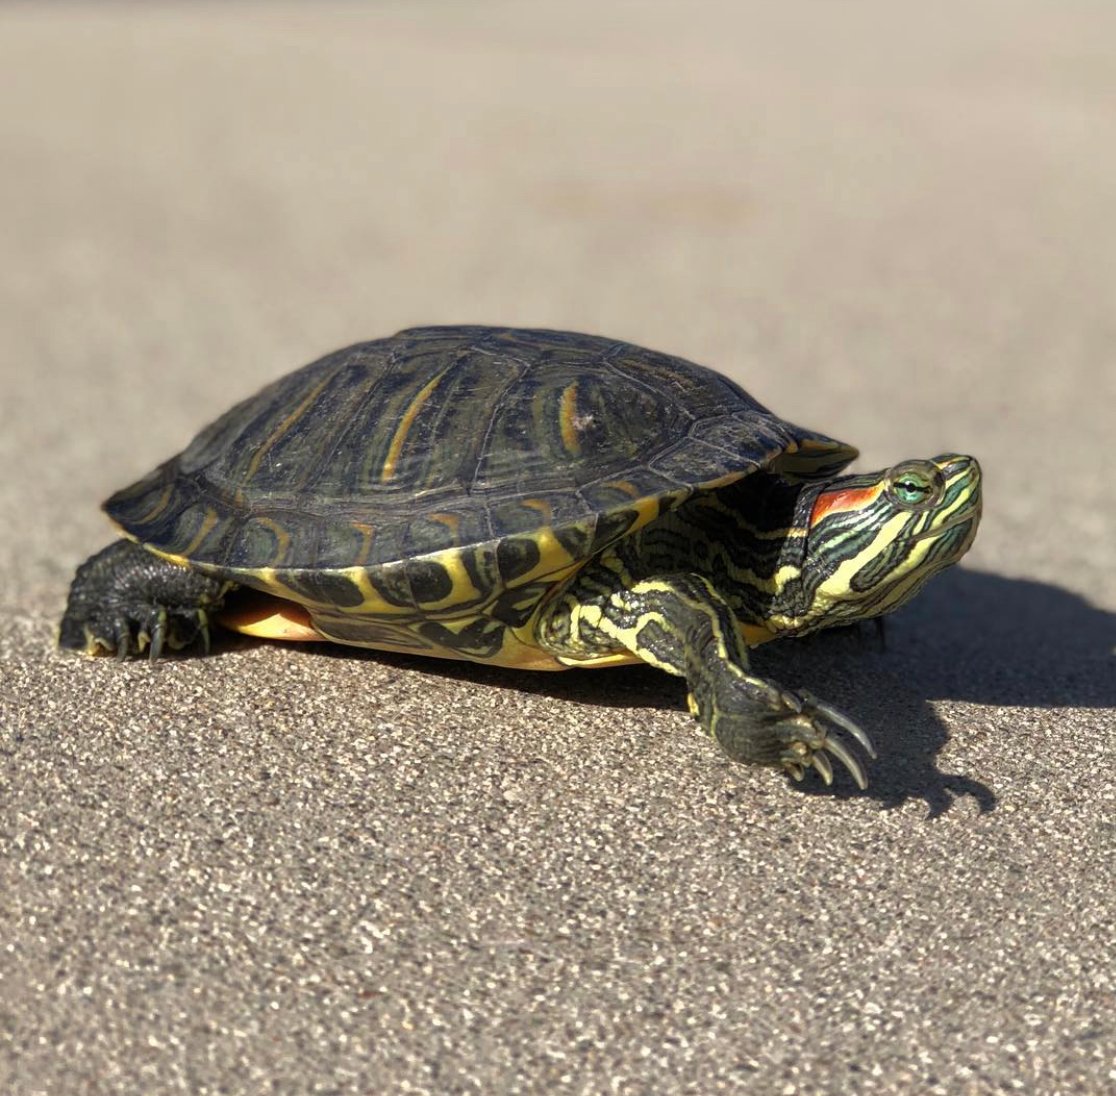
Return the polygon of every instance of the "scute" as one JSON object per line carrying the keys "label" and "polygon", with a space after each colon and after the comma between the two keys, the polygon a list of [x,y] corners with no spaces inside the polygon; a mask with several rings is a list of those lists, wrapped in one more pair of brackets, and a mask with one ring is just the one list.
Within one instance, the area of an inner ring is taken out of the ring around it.
{"label": "scute", "polygon": [[[447,630],[476,651],[465,657],[491,657],[497,630],[530,618],[532,601],[607,545],[688,498],[696,489],[730,482],[776,461],[797,475],[830,474],[856,455],[850,447],[785,423],[720,374],[678,358],[607,339],[561,332],[474,327],[418,328],[337,351],[277,381],[236,406],[199,434],[182,453],[107,501],[106,510],[127,535],[170,558],[310,606],[365,617],[413,618],[415,645],[447,643]],[[498,603],[505,621],[477,622]]]}

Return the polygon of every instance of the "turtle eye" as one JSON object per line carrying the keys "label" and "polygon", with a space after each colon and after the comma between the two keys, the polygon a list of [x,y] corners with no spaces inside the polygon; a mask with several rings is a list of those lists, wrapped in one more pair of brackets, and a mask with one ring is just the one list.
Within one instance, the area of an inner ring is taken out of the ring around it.
{"label": "turtle eye", "polygon": [[889,474],[889,493],[896,503],[904,509],[921,511],[934,506],[940,500],[944,487],[944,480],[938,469],[929,462],[916,461],[904,463],[893,468]]}

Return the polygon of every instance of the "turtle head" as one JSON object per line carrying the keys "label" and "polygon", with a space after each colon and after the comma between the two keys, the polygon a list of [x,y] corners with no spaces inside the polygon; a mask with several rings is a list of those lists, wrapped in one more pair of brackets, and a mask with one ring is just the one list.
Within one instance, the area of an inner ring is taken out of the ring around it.
{"label": "turtle head", "polygon": [[802,490],[794,525],[804,534],[798,565],[785,570],[768,627],[780,633],[802,633],[879,616],[907,602],[930,577],[957,561],[971,546],[981,514],[981,473],[976,459],[949,453],[930,460],[907,460],[883,472],[842,477]]}

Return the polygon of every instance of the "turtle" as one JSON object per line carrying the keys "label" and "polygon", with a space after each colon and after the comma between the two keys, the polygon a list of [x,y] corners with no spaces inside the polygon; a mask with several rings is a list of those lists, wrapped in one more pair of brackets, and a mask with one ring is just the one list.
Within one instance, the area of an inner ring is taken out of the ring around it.
{"label": "turtle", "polygon": [[856,448],[784,420],[716,370],[615,339],[555,330],[458,325],[417,327],[333,352],[273,382],[205,427],[183,451],[108,499],[103,508],[124,535],[77,568],[59,631],[61,647],[124,657],[209,646],[212,625],[274,639],[321,641],[543,671],[643,662],[686,679],[689,710],[732,760],[782,768],[799,781],[811,769],[830,784],[835,758],[864,789],[865,771],[857,747],[875,758],[872,742],[850,717],[804,690],[790,690],[751,667],[748,651],[761,643],[879,617],[906,602],[934,575],[961,558],[973,541],[981,512],[981,471],[975,458],[952,453],[901,462],[881,472],[850,474]]}

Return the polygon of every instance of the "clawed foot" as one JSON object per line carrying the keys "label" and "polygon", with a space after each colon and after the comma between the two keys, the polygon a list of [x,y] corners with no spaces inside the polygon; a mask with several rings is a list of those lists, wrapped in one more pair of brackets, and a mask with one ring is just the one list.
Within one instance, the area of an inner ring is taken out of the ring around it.
{"label": "clawed foot", "polygon": [[100,617],[82,624],[82,642],[67,642],[67,635],[62,636],[63,646],[82,648],[89,655],[114,655],[119,662],[133,655],[142,655],[146,649],[150,662],[156,662],[167,649],[180,650],[199,641],[205,654],[210,652],[210,631],[208,614],[204,609],[170,610],[163,606],[145,606],[137,612]]}
{"label": "clawed foot", "polygon": [[833,771],[828,753],[843,764],[861,790],[867,788],[867,778],[858,759],[834,733],[832,727],[849,734],[873,759],[878,756],[868,735],[839,711],[805,691],[797,693],[783,692],[781,696],[785,706],[783,711],[772,714],[773,730],[784,743],[780,760],[784,768],[797,782],[802,779],[807,769],[814,768],[828,786],[833,782]]}
{"label": "clawed foot", "polygon": [[763,679],[747,674],[734,673],[720,677],[720,691],[698,689],[690,694],[691,711],[704,723],[729,756],[740,762],[783,767],[796,780],[801,780],[808,769],[814,769],[829,786],[833,779],[832,757],[838,759],[862,790],[867,787],[867,778],[859,759],[840,735],[847,735],[873,759],[877,754],[868,736],[845,715],[805,691],[794,693]]}
{"label": "clawed foot", "polygon": [[130,541],[116,541],[89,559],[77,570],[59,632],[59,643],[64,648],[82,650],[91,655],[114,654],[120,660],[147,652],[151,662],[156,660],[168,649],[181,649],[199,641],[208,654],[210,613],[218,610],[231,584],[159,558]]}

